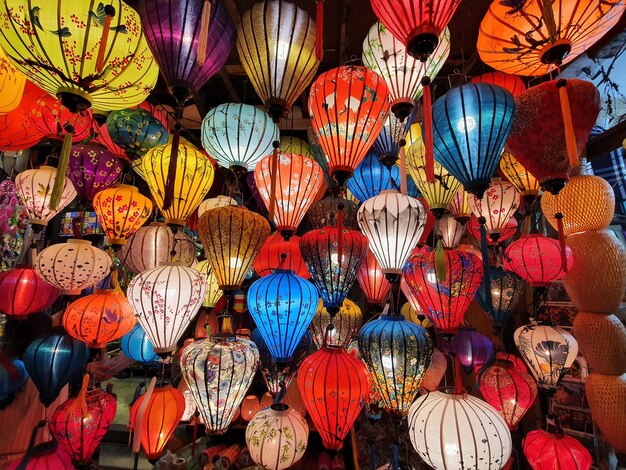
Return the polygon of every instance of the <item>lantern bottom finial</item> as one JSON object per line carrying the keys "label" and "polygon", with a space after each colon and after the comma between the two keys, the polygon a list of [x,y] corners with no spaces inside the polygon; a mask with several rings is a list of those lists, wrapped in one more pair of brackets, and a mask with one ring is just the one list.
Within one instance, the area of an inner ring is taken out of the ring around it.
{"label": "lantern bottom finial", "polygon": [[418,61],[425,62],[432,53],[433,53],[437,46],[439,41],[438,35],[433,32],[424,32],[414,36],[409,42],[407,48],[408,54]]}
{"label": "lantern bottom finial", "polygon": [[485,178],[483,179],[479,179],[473,182],[465,188],[466,192],[474,195],[479,200],[483,198],[485,192],[488,188],[490,186],[491,182],[490,178]]}
{"label": "lantern bottom finial", "polygon": [[63,106],[65,106],[70,112],[75,113],[79,113],[85,111],[91,107],[91,102],[86,98],[82,96],[72,92],[68,91],[62,91],[57,94],[57,98],[59,98]]}
{"label": "lantern bottom finial", "polygon": [[354,171],[346,167],[336,167],[331,170],[331,174],[336,181],[339,187],[344,187],[347,180],[352,177]]}
{"label": "lantern bottom finial", "polygon": [[286,117],[289,111],[289,107],[285,101],[277,98],[272,98],[267,101],[266,106],[267,112],[270,116],[272,118],[273,122],[277,124],[281,118]]}
{"label": "lantern bottom finial", "polygon": [[397,119],[403,122],[408,118],[413,110],[414,106],[414,101],[404,101],[396,100],[396,102],[391,106],[391,110]]}

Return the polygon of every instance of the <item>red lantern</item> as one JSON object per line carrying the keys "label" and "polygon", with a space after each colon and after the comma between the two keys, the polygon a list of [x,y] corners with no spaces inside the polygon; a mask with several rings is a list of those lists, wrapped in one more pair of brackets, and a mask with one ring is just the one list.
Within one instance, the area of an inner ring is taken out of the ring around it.
{"label": "red lantern", "polygon": [[[496,245],[512,237],[517,233],[518,227],[518,223],[515,217],[511,217],[506,224],[498,238],[487,237],[487,240],[490,245]],[[467,224],[467,230],[477,241],[481,241],[480,225],[476,216],[472,214]]]}
{"label": "red lantern", "polygon": [[[173,434],[185,411],[185,399],[183,393],[170,385],[154,388],[143,416],[142,422],[139,428],[141,435],[141,444],[148,459],[159,459],[168,441]],[[137,413],[146,395],[141,395],[133,405],[130,414],[131,429],[138,430]]]}
{"label": "red lantern", "polygon": [[535,287],[546,286],[555,281],[561,279],[573,264],[573,257],[570,247],[565,247],[565,253],[567,269],[563,267],[561,247],[559,241],[539,234],[528,234],[510,244],[504,254],[504,269],[514,272]]}
{"label": "red lantern", "polygon": [[430,209],[430,208],[424,197],[417,198],[424,207],[426,211],[426,222],[423,233],[418,242],[418,244],[423,244],[427,243],[428,238],[430,234],[434,227],[434,225],[437,219]]}
{"label": "red lantern", "polygon": [[494,84],[506,89],[515,97],[526,90],[526,85],[518,76],[499,71],[491,71],[475,77],[470,81],[473,83],[478,83],[480,82]]}
{"label": "red lantern", "polygon": [[298,386],[307,410],[322,438],[323,445],[329,450],[340,450],[343,446],[343,440],[350,430],[365,403],[371,389],[371,380],[365,364],[353,355],[348,353],[342,348],[321,347],[321,349],[307,357],[300,367],[298,374]]}
{"label": "red lantern", "polygon": [[537,430],[529,432],[523,442],[523,451],[529,463],[533,470],[557,470],[561,469],[576,470],[590,470],[593,461],[589,451],[576,439],[563,433],[561,429],[554,429],[549,431]]}
{"label": "red lantern", "polygon": [[10,112],[5,114],[0,114],[0,151],[17,151],[27,149],[37,144],[43,137],[42,133],[30,123],[30,112],[33,107],[34,100],[39,94],[41,90],[34,86],[30,86],[27,82],[20,104],[17,108]]}
{"label": "red lantern", "polygon": [[286,242],[280,233],[275,233],[267,238],[254,261],[254,269],[259,276],[263,277],[272,273],[272,271],[279,268],[294,271],[296,275],[308,279],[310,275],[300,253],[300,237],[293,235]]}
{"label": "red lantern", "polygon": [[34,444],[37,440],[37,434],[48,422],[42,421],[34,428],[29,447],[22,459],[11,462],[4,470],[74,470],[75,468],[71,461],[71,457],[63,447],[59,446],[57,442],[53,440],[45,441],[35,445]]}
{"label": "red lantern", "polygon": [[386,301],[391,285],[385,277],[379,264],[372,251],[368,249],[367,254],[361,265],[357,274],[357,279],[362,290],[365,295],[368,302],[372,304],[380,304]]}
{"label": "red lantern", "polygon": [[52,305],[59,295],[59,290],[55,287],[47,283],[38,275],[34,269],[27,267],[19,267],[6,271],[0,273],[0,293],[0,312],[10,316],[20,317],[28,315],[44,309]]}

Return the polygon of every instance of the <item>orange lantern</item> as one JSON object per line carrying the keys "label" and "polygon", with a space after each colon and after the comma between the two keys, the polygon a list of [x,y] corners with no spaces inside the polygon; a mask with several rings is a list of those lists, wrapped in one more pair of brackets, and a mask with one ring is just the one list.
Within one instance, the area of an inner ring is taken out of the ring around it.
{"label": "orange lantern", "polygon": [[21,100],[26,80],[25,76],[20,74],[0,47],[0,115],[9,112],[17,108]]}
{"label": "orange lantern", "polygon": [[29,148],[37,144],[43,137],[42,133],[30,123],[30,113],[33,101],[38,96],[39,90],[35,87],[26,87],[17,108],[5,114],[0,115],[0,151],[17,151]]}
{"label": "orange lantern", "polygon": [[357,273],[357,279],[361,288],[365,295],[368,302],[372,304],[381,304],[386,300],[392,285],[385,277],[381,267],[372,251],[368,248],[367,253]]}
{"label": "orange lantern", "polygon": [[525,83],[517,76],[498,71],[493,72],[488,72],[475,77],[470,81],[473,83],[479,83],[481,82],[494,84],[506,89],[511,92],[514,97],[518,95],[526,89]]}
{"label": "orange lantern", "polygon": [[534,199],[539,193],[539,181],[520,163],[516,159],[511,153],[505,150],[502,154],[499,166],[500,171],[520,192],[524,197]]}
{"label": "orange lantern", "polygon": [[240,408],[241,412],[241,417],[244,421],[248,422],[252,420],[257,413],[261,408],[260,400],[257,396],[253,395],[249,395],[244,398]]}

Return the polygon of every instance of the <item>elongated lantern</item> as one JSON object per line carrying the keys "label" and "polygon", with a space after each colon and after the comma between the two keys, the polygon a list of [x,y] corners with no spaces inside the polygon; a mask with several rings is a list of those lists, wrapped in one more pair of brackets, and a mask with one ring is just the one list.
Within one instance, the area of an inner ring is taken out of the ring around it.
{"label": "elongated lantern", "polygon": [[367,254],[357,273],[357,279],[362,291],[365,295],[368,302],[372,304],[380,304],[386,301],[391,285],[385,276],[380,265],[372,251],[368,249]]}
{"label": "elongated lantern", "polygon": [[206,294],[202,306],[211,308],[216,306],[218,302],[223,296],[223,291],[219,287],[211,265],[208,260],[204,260],[197,263],[193,268],[201,272],[206,277],[207,285],[208,285]]}
{"label": "elongated lantern", "polygon": [[[496,333],[500,333],[507,325],[510,316],[514,311],[525,289],[525,282],[520,276],[513,272],[504,269],[500,267],[490,267],[489,277],[490,281],[489,285],[481,284],[476,294],[476,298],[487,315],[490,319]],[[488,297],[487,289],[489,289],[490,297],[490,301],[487,301]]]}
{"label": "elongated lantern", "polygon": [[[330,347],[333,346],[347,348],[349,344],[356,335],[361,327],[362,321],[362,312],[358,305],[347,297],[343,302],[338,312],[332,317],[320,298],[317,306],[317,310],[309,328],[316,346],[319,349],[325,345]],[[329,324],[334,328],[328,329]]]}

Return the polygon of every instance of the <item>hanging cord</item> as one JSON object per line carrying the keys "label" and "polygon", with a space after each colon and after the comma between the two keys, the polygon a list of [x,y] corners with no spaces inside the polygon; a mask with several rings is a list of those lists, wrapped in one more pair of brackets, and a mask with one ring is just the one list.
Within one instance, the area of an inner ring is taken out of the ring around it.
{"label": "hanging cord", "polygon": [[116,13],[115,8],[111,5],[106,5],[104,8],[105,17],[103,26],[103,30],[97,56],[96,63],[96,69],[99,75],[103,72],[104,68],[104,57],[108,40],[112,20]]}
{"label": "hanging cord", "polygon": [[196,58],[196,62],[200,65],[204,65],[206,61],[210,21],[212,6],[210,0],[204,0],[201,16],[200,30],[199,34]]}
{"label": "hanging cord", "polygon": [[421,82],[423,89],[424,131],[423,134],[425,146],[425,174],[427,183],[435,183],[434,160],[433,126],[432,117],[432,98],[430,86],[431,82],[430,76],[424,76]]}
{"label": "hanging cord", "polygon": [[324,53],[323,35],[324,29],[324,0],[316,0],[316,36],[315,51],[317,60],[320,61],[323,59]]}
{"label": "hanging cord", "polygon": [[277,180],[278,166],[278,157],[280,142],[276,140],[272,142],[273,148],[273,152],[270,165],[271,181],[269,202],[268,213],[268,218],[271,224],[275,214],[276,199],[275,195],[276,191]]}
{"label": "hanging cord", "polygon": [[480,225],[481,243],[481,252],[483,260],[483,270],[484,270],[482,282],[485,295],[485,302],[487,309],[487,311],[492,310],[493,306],[491,291],[491,278],[489,258],[489,250],[486,226],[486,219],[483,215],[477,219]]}
{"label": "hanging cord", "polygon": [[566,273],[568,272],[566,245],[563,223],[563,215],[559,210],[554,216],[557,222],[557,229],[561,255],[562,270]]}
{"label": "hanging cord", "polygon": [[406,161],[406,150],[405,152],[406,140],[402,138],[398,143],[399,147],[400,165],[400,174],[401,178],[400,183],[400,191],[403,195],[407,195],[407,184]]}
{"label": "hanging cord", "polygon": [[[170,160],[168,166],[168,171],[165,185],[163,201],[163,211],[166,211],[171,208],[174,199],[175,185],[177,174],[178,159],[181,127],[179,123],[177,122],[174,127],[174,131],[171,145]],[[178,107],[182,116],[182,105]]]}
{"label": "hanging cord", "polygon": [[339,267],[341,267],[343,256],[343,236],[344,220],[344,216],[343,212],[344,210],[344,206],[341,202],[338,204],[337,223],[338,238],[337,245],[337,262]]}

